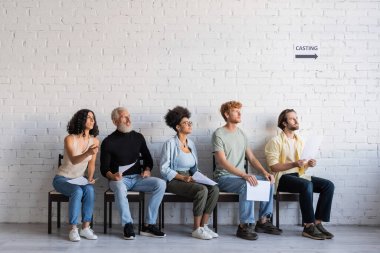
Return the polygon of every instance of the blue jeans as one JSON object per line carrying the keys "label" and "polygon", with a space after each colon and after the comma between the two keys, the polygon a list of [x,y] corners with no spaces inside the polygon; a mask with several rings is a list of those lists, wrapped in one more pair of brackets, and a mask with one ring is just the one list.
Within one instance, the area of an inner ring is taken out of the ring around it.
{"label": "blue jeans", "polygon": [[[218,184],[220,191],[230,192],[239,194],[239,218],[241,224],[248,223],[255,223],[254,212],[254,201],[247,200],[247,193],[246,180],[240,177],[235,176],[231,176],[222,176],[217,179]],[[273,212],[273,195],[274,187],[275,186],[271,185],[269,198],[268,202],[261,201],[260,204],[259,214],[259,218],[264,217],[271,217]],[[264,176],[256,176],[257,180],[267,180]]]}
{"label": "blue jeans", "polygon": [[90,184],[82,186],[71,184],[66,181],[71,179],[65,177],[56,175],[53,180],[53,186],[56,190],[64,195],[69,197],[69,221],[70,225],[77,225],[80,211],[82,211],[82,222],[91,222],[94,206],[95,196],[94,187]]}
{"label": "blue jeans", "polygon": [[[296,193],[300,193],[299,200],[302,217],[304,223],[313,223],[317,219],[326,222],[330,221],[330,215],[334,190],[334,185],[331,181],[321,178],[312,176],[310,181],[299,177],[298,173],[293,173],[287,174],[281,176],[278,187],[278,190],[287,192]],[[314,215],[313,200],[313,192],[320,193],[315,213]]]}
{"label": "blue jeans", "polygon": [[109,181],[109,185],[110,189],[114,192],[115,196],[115,202],[117,206],[121,219],[122,227],[127,223],[133,223],[133,220],[131,216],[127,195],[128,190],[148,193],[146,196],[146,200],[148,204],[144,215],[146,224],[156,224],[158,212],[159,207],[166,189],[166,183],[161,179],[154,177],[143,178],[141,175],[136,174],[134,175],[129,175],[125,176],[119,181]]}

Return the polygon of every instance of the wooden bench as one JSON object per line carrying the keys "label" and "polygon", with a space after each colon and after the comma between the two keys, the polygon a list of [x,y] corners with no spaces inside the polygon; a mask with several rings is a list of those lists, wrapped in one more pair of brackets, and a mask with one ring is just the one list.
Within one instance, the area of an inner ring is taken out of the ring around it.
{"label": "wooden bench", "polygon": [[192,203],[193,201],[192,199],[180,196],[173,193],[167,192],[165,192],[161,203],[159,209],[159,216],[158,214],[159,220],[159,229],[164,228],[164,224],[165,224],[164,220],[165,214],[164,209],[165,211],[165,203],[169,202],[174,203]]}

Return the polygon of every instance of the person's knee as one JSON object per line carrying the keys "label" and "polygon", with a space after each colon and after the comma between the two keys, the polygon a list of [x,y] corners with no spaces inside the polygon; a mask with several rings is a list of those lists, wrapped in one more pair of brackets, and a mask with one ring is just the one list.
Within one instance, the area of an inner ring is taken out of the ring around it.
{"label": "person's knee", "polygon": [[220,193],[219,188],[219,187],[215,185],[211,188],[211,190],[213,195],[219,195],[219,191]]}
{"label": "person's knee", "polygon": [[94,188],[93,185],[86,185],[84,188],[84,194],[92,198],[94,198],[95,194]]}
{"label": "person's knee", "polygon": [[313,194],[313,183],[310,181],[305,181],[302,185],[302,192],[309,194]]}
{"label": "person's knee", "polygon": [[206,186],[202,185],[201,184],[201,189],[200,187],[195,196],[196,199],[203,199],[207,198],[208,194],[208,190]]}
{"label": "person's knee", "polygon": [[109,186],[110,188],[114,193],[126,191],[125,190],[126,187],[123,181],[121,180],[117,181],[110,181]]}
{"label": "person's knee", "polygon": [[164,192],[166,189],[166,182],[164,180],[157,178],[156,183],[156,191]]}
{"label": "person's knee", "polygon": [[219,187],[215,185],[213,186],[209,189],[208,190],[210,197],[210,198],[215,199],[213,198],[218,198],[219,194]]}
{"label": "person's knee", "polygon": [[327,179],[326,185],[326,189],[330,192],[334,192],[335,188],[335,187],[334,183],[328,180]]}
{"label": "person's knee", "polygon": [[246,194],[247,190],[247,184],[246,183],[242,183],[240,187],[239,194]]}
{"label": "person's knee", "polygon": [[76,186],[72,192],[71,195],[72,198],[76,198],[81,199],[83,195],[83,191],[81,187],[77,186]]}
{"label": "person's knee", "polygon": [[270,193],[272,196],[275,191],[275,184],[270,184]]}

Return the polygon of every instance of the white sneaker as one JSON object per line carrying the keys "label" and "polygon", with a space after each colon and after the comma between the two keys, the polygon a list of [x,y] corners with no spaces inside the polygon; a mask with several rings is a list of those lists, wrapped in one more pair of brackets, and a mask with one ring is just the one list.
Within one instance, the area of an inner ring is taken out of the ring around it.
{"label": "white sneaker", "polygon": [[212,236],[212,238],[218,238],[219,236],[219,235],[209,228],[207,224],[204,224],[204,228],[203,226],[204,231],[208,233],[208,234]]}
{"label": "white sneaker", "polygon": [[97,235],[95,235],[93,230],[89,227],[85,228],[80,230],[80,236],[87,238],[85,239],[93,240],[97,240]]}
{"label": "white sneaker", "polygon": [[199,239],[208,240],[212,239],[212,236],[205,231],[203,227],[200,227],[198,228],[192,232],[192,237],[198,238]]}
{"label": "white sneaker", "polygon": [[78,232],[78,228],[74,227],[76,228],[72,228],[69,233],[69,240],[73,242],[77,242],[81,240],[81,239]]}

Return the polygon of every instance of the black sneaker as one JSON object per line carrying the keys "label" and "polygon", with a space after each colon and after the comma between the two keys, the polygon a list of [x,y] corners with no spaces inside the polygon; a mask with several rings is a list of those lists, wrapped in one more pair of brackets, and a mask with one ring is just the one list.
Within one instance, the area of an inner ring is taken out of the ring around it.
{"label": "black sneaker", "polygon": [[318,228],[313,224],[308,227],[305,226],[303,232],[302,231],[302,236],[317,240],[324,240],[325,238],[324,234],[318,230]]}
{"label": "black sneaker", "polygon": [[257,222],[255,227],[255,231],[259,233],[266,233],[276,235],[280,235],[282,232],[282,230],[273,225],[268,219],[265,223]]}
{"label": "black sneaker", "polygon": [[329,232],[323,227],[321,223],[320,223],[316,225],[317,229],[324,235],[326,239],[331,239],[335,236],[333,234]]}
{"label": "black sneaker", "polygon": [[236,234],[237,237],[248,240],[257,240],[258,236],[253,230],[252,224],[242,224],[242,226],[238,225],[238,228]]}
{"label": "black sneaker", "polygon": [[133,225],[132,223],[126,223],[124,227],[124,239],[129,240],[131,240],[135,239],[135,234],[134,230]]}
{"label": "black sneaker", "polygon": [[166,236],[166,234],[159,230],[155,225],[150,224],[147,226],[142,226],[142,230],[140,232],[141,235],[153,237],[157,237],[161,238]]}

